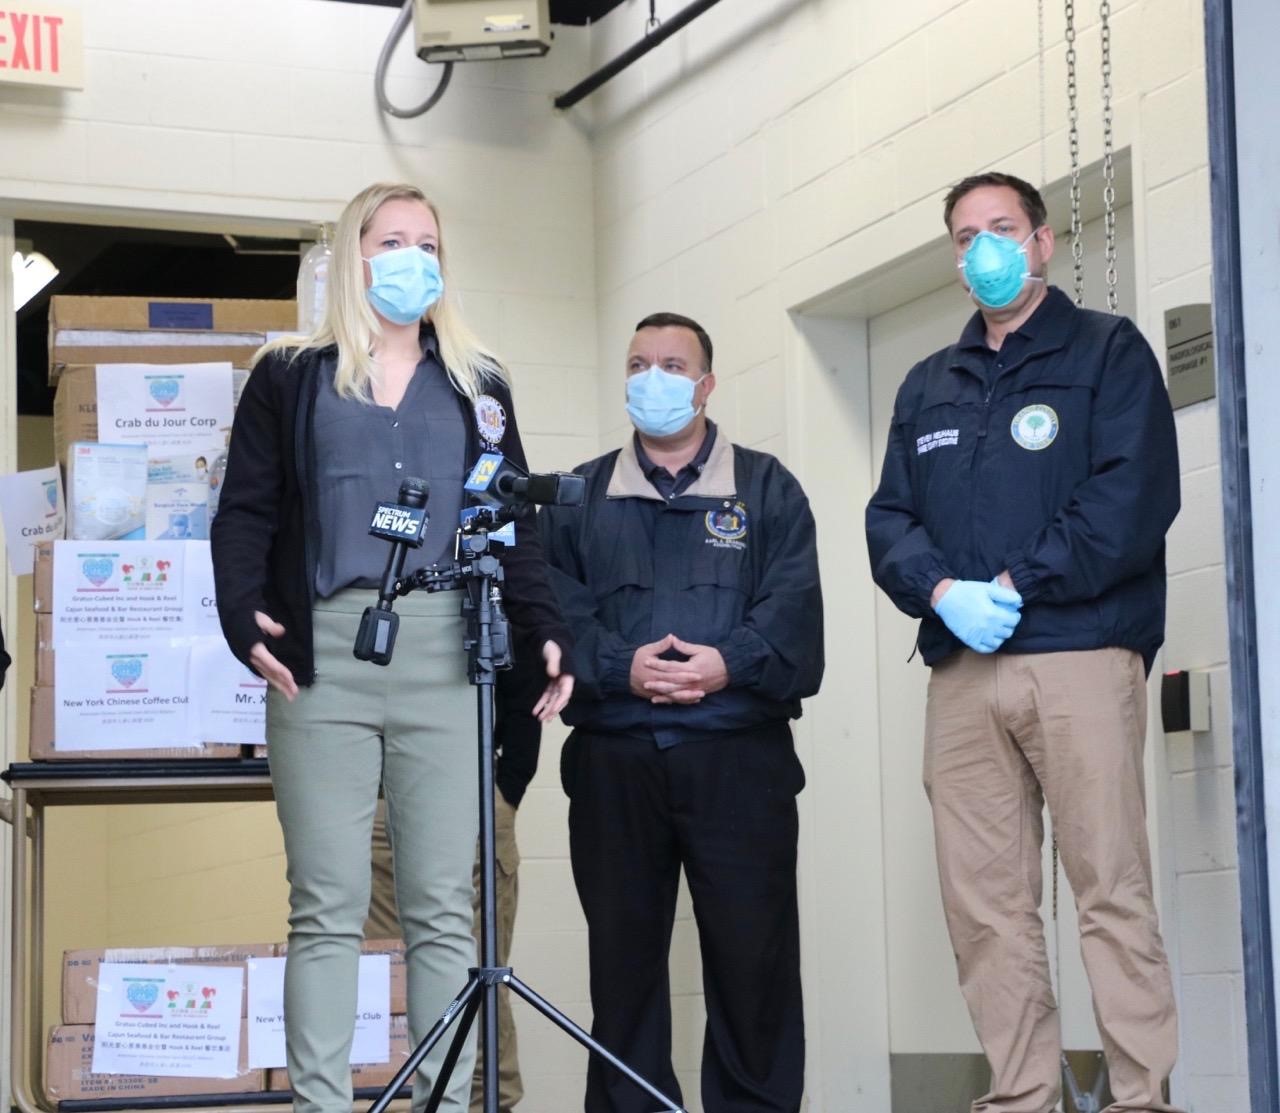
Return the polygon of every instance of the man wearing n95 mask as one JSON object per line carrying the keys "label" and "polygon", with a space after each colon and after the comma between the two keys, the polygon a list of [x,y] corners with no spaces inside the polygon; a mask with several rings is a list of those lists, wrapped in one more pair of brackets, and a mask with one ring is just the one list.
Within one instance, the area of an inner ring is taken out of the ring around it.
{"label": "man wearing n95 mask", "polygon": [[967,179],[950,190],[943,210],[963,286],[978,307],[957,342],[915,365],[898,392],[880,484],[866,511],[872,575],[900,609],[921,621],[917,644],[930,673],[923,777],[931,804],[943,900],[963,993],[992,1071],[992,1090],[973,1104],[974,1113],[1046,1113],[1059,1107],[1061,1035],[1040,917],[1042,810],[1046,802],[1077,906],[1083,954],[1115,1099],[1107,1113],[1171,1111],[1162,1094],[1177,1051],[1175,1003],[1153,899],[1142,764],[1147,702],[1145,676],[1163,639],[1165,606],[1164,537],[1179,508],[1179,468],[1171,407],[1155,357],[1132,321],[1079,308],[1044,280],[1055,242],[1039,192],[1019,178],[991,172]]}
{"label": "man wearing n95 mask", "polygon": [[[801,487],[774,457],[732,444],[705,415],[715,385],[710,337],[694,320],[673,314],[657,314],[640,321],[626,356],[626,408],[635,430],[621,448],[579,467],[588,489],[581,508],[547,507],[538,519],[556,593],[578,641],[576,695],[562,717],[574,728],[561,756],[562,783],[569,797],[570,859],[588,925],[594,1036],[671,1098],[680,1094],[672,1064],[668,957],[680,871],[684,868],[700,932],[707,1014],[702,1074],[703,1108],[709,1113],[797,1113],[802,1098],[804,1054],[796,884],[797,794],[805,783],[788,724],[819,685],[823,666],[822,613],[813,517]],[[585,1108],[591,1113],[650,1113],[655,1102],[595,1057],[589,1067]]]}

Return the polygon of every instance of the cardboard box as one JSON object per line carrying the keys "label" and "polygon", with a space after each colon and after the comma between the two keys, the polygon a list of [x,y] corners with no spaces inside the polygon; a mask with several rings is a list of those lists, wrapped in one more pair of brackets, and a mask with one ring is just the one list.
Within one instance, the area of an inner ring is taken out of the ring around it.
{"label": "cardboard box", "polygon": [[93,1025],[65,1025],[51,1028],[47,1048],[45,1083],[47,1095],[55,1102],[74,1099],[123,1098],[261,1092],[265,1085],[265,1071],[247,1067],[247,1026],[242,1026],[238,1071],[236,1077],[207,1079],[134,1075],[96,1074],[92,1072],[94,1029]]}
{"label": "cardboard box", "polygon": [[70,445],[75,442],[96,442],[98,438],[96,370],[92,365],[66,369],[59,379],[53,405],[53,424],[55,459],[65,466]]}
{"label": "cardboard box", "polygon": [[294,300],[208,299],[70,296],[60,295],[49,300],[49,381],[54,384],[70,367],[86,367],[102,363],[184,363],[229,361],[235,366],[248,367],[256,350],[267,340],[268,333],[297,331],[297,312]]}
{"label": "cardboard box", "polygon": [[38,614],[51,614],[53,601],[53,541],[43,541],[34,546],[33,581],[33,610]]}
{"label": "cardboard box", "polygon": [[[244,966],[249,959],[276,957],[276,944],[230,944],[226,945],[191,947],[111,948],[105,949],[71,950],[64,952],[62,968],[62,1021],[68,1025],[91,1025],[95,1022],[99,968],[103,962],[228,966]],[[242,1001],[241,1016],[247,1015],[247,972],[246,968]]]}
{"label": "cardboard box", "polygon": [[[407,1014],[407,970],[405,958],[404,944],[401,939],[386,939],[384,940],[364,940],[361,945],[361,953],[365,955],[386,954],[390,956],[390,984],[389,988],[390,1010],[393,1016]],[[279,956],[286,956],[288,951],[288,943],[281,943],[276,951]]]}
{"label": "cardboard box", "polygon": [[198,747],[164,747],[136,749],[82,750],[57,749],[55,739],[54,687],[38,687],[31,688],[30,716],[29,761],[80,760],[129,760],[240,758],[240,746],[232,743],[205,743]]}
{"label": "cardboard box", "polygon": [[54,683],[53,622],[51,613],[37,613],[36,618],[35,683],[37,687],[52,687]]}
{"label": "cardboard box", "polygon": [[[384,1088],[408,1060],[413,1048],[410,1044],[406,1016],[398,1015],[390,1018],[390,1058],[386,1064],[352,1064],[352,1080],[354,1088]],[[286,1068],[273,1068],[267,1071],[267,1090],[272,1091],[283,1091],[291,1089],[288,1073]]]}

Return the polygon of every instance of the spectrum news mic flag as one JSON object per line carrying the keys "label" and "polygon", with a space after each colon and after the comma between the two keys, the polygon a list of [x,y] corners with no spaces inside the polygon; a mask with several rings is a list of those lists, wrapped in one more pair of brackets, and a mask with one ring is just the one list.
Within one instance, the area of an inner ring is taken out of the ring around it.
{"label": "spectrum news mic flag", "polygon": [[392,543],[380,589],[378,605],[365,608],[353,650],[354,657],[381,665],[390,664],[398,626],[398,617],[392,609],[408,550],[422,545],[429,519],[426,509],[429,493],[429,481],[416,477],[406,477],[401,484],[397,503],[378,502],[368,533]]}

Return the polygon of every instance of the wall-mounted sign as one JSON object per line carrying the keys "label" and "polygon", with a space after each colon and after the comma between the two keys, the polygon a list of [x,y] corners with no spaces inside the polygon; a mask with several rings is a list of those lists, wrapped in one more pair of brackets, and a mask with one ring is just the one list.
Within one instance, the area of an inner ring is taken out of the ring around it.
{"label": "wall-mounted sign", "polygon": [[38,85],[78,89],[83,88],[83,41],[81,11],[64,3],[47,3],[40,0],[10,0],[0,7],[0,84]]}
{"label": "wall-mounted sign", "polygon": [[1193,304],[1165,310],[1166,361],[1170,399],[1174,409],[1213,398],[1216,392],[1214,346],[1211,305]]}

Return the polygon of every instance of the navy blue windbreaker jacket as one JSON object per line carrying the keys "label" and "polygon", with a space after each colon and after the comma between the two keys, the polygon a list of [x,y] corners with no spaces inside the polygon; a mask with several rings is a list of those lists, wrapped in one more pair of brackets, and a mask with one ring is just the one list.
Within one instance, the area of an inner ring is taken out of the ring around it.
{"label": "navy blue windbreaker jacket", "polygon": [[[663,499],[643,474],[632,442],[575,469],[587,477],[587,495],[581,508],[546,507],[538,515],[539,530],[560,607],[575,639],[575,691],[563,718],[569,724],[597,731],[654,738],[662,748],[715,733],[744,730],[799,717],[801,699],[817,692],[824,664],[822,613],[814,518],[799,483],[774,457],[737,446],[717,434],[708,460],[695,484],[671,500]],[[729,686],[691,706],[655,705],[630,693],[630,668],[637,648],[668,635],[718,648],[729,672]]]}
{"label": "navy blue windbreaker jacket", "polygon": [[988,387],[985,356],[957,343],[915,365],[898,392],[879,486],[866,509],[866,527],[873,578],[903,612],[921,619],[917,645],[929,666],[962,647],[930,607],[933,588],[943,578],[989,580],[1007,568],[1024,602],[1021,621],[1001,651],[1023,653],[1122,647],[1139,652],[1149,668],[1165,634],[1165,536],[1180,506],[1176,433],[1169,399],[1154,353],[1129,319],[1077,308],[1063,292],[1054,288],[1020,331],[1031,338]]}

